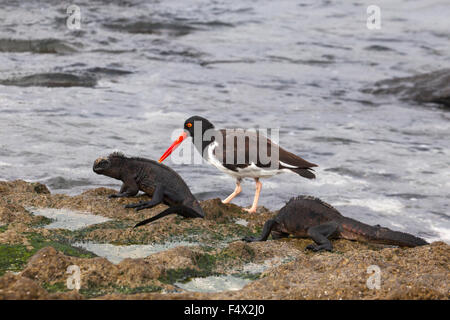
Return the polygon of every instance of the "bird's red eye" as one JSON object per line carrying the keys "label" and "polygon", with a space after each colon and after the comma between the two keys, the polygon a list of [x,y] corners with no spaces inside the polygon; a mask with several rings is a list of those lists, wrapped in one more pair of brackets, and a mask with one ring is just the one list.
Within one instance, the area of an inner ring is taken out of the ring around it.
{"label": "bird's red eye", "polygon": [[193,127],[192,126],[192,123],[188,123],[185,125],[189,128]]}

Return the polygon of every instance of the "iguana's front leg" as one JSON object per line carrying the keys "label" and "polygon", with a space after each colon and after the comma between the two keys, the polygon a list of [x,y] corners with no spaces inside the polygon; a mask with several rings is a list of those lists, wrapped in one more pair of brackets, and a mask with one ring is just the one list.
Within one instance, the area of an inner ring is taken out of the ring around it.
{"label": "iguana's front leg", "polygon": [[256,238],[252,237],[246,237],[241,240],[248,242],[262,241],[266,241],[271,232],[272,228],[278,223],[275,220],[271,219],[264,224],[263,230],[260,236],[261,237]]}
{"label": "iguana's front leg", "polygon": [[307,232],[308,236],[318,245],[310,244],[305,248],[314,251],[319,251],[323,250],[332,251],[333,248],[331,243],[328,238],[334,233],[335,233],[338,228],[339,224],[335,221],[332,221],[316,226],[309,228]]}
{"label": "iguana's front leg", "polygon": [[108,195],[108,198],[112,198],[127,197],[135,196],[139,191],[139,189],[137,185],[133,179],[132,181],[128,181],[123,183],[119,192],[120,193]]}
{"label": "iguana's front leg", "polygon": [[163,201],[164,193],[164,187],[161,185],[156,186],[156,187],[151,200],[146,202],[141,202],[133,204],[129,204],[124,207],[127,208],[135,208],[136,212],[147,208],[151,208],[159,204]]}

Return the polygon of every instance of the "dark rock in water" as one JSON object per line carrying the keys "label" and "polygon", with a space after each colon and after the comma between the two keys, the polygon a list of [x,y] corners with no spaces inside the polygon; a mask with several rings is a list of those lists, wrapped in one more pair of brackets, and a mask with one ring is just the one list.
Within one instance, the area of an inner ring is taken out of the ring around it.
{"label": "dark rock in water", "polygon": [[233,24],[217,20],[212,20],[214,21],[202,21],[194,22],[191,24],[195,25],[204,26],[211,28],[216,27],[234,27],[234,25]]}
{"label": "dark rock in water", "polygon": [[0,39],[0,52],[26,52],[39,53],[60,54],[76,52],[77,50],[64,42],[60,40],[54,39],[29,40],[11,39]]}
{"label": "dark rock in water", "polygon": [[208,30],[212,28],[227,27],[232,27],[235,25],[217,20],[209,21],[195,21],[178,18],[171,21],[136,21],[125,19],[119,19],[113,22],[104,24],[103,27],[116,31],[121,31],[136,34],[150,34],[174,36],[183,36],[198,30]]}
{"label": "dark rock in water", "polygon": [[0,85],[16,86],[27,87],[31,86],[52,87],[93,87],[97,84],[97,79],[95,76],[88,74],[77,75],[68,73],[41,73],[12,79],[0,80]]}
{"label": "dark rock in water", "polygon": [[444,70],[427,73],[409,77],[389,79],[376,82],[372,88],[366,88],[362,90],[363,92],[381,95],[385,95],[389,94],[398,96],[403,100],[412,100],[421,103],[435,103],[440,104],[446,107],[450,107],[450,69],[444,69]]}
{"label": "dark rock in water", "polygon": [[181,36],[186,35],[197,29],[193,27],[188,25],[177,23],[156,22],[140,21],[136,22],[120,21],[116,22],[118,23],[113,23],[103,24],[106,28],[117,31],[122,31],[130,33],[143,34],[155,34],[157,35],[166,34],[170,36]]}
{"label": "dark rock in water", "polygon": [[49,186],[54,189],[70,189],[74,187],[83,186],[89,185],[91,182],[87,179],[73,180],[75,179],[67,179],[63,177],[59,176],[51,178],[50,178],[45,181],[45,183]]}
{"label": "dark rock in water", "polygon": [[372,46],[365,47],[364,50],[373,51],[394,51],[394,50],[388,47],[380,45],[370,45]]}
{"label": "dark rock in water", "polygon": [[132,74],[133,72],[125,70],[109,68],[97,67],[93,67],[95,68],[90,68],[85,71],[90,72],[94,74],[99,74],[109,76],[116,76],[123,75]]}

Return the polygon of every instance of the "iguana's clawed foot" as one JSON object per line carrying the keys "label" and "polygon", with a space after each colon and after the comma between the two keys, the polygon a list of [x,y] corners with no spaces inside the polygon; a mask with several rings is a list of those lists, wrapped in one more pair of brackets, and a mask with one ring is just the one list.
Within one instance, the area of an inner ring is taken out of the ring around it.
{"label": "iguana's clawed foot", "polygon": [[124,208],[136,208],[141,206],[147,201],[139,201],[138,203],[134,203],[125,205]]}
{"label": "iguana's clawed foot", "polygon": [[116,198],[119,196],[116,194],[112,194],[108,196],[109,199]]}
{"label": "iguana's clawed foot", "polygon": [[151,208],[155,206],[155,205],[150,202],[151,201],[147,202],[143,201],[139,203],[134,206],[136,212],[137,212],[144,209],[149,208]]}
{"label": "iguana's clawed foot", "polygon": [[331,246],[326,244],[322,245],[319,245],[311,244],[306,247],[307,250],[311,250],[316,252],[324,250],[328,251],[332,251],[332,247]]}

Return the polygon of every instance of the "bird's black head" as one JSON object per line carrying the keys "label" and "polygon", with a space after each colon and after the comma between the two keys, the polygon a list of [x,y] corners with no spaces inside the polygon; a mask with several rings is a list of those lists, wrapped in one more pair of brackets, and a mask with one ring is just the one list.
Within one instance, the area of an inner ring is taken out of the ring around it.
{"label": "bird's black head", "polygon": [[192,141],[197,149],[202,154],[207,145],[212,141],[213,137],[209,137],[208,141],[205,141],[204,136],[206,131],[214,129],[214,125],[206,119],[202,117],[198,116],[192,116],[185,121],[184,126],[184,132],[180,135],[178,139],[173,142],[172,144],[165,152],[158,161],[160,163],[170,155],[188,136],[192,136]]}
{"label": "bird's black head", "polygon": [[204,118],[199,116],[192,116],[185,121],[184,125],[184,129],[188,132],[191,137],[195,136],[194,132],[197,130],[201,130],[201,137],[207,130],[215,128],[214,127],[214,126],[211,122]]}

